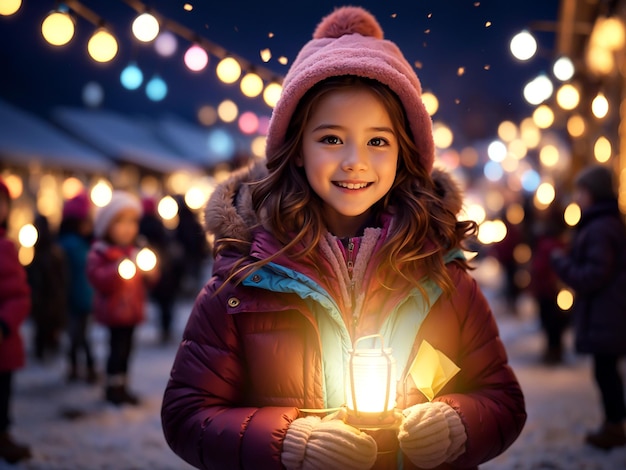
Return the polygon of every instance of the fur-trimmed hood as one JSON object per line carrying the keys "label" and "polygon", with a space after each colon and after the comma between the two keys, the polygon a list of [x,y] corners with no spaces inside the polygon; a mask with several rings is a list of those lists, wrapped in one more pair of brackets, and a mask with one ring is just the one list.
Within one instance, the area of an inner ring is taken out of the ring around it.
{"label": "fur-trimmed hood", "polygon": [[[206,231],[217,239],[224,238],[234,238],[247,241],[252,239],[251,228],[258,224],[258,217],[252,207],[250,188],[246,183],[257,180],[267,175],[267,170],[263,161],[234,172],[229,179],[222,183],[215,189],[204,210],[204,224]],[[450,174],[443,170],[435,168],[431,174],[438,192],[451,212],[457,214],[461,211],[463,202],[461,190]]]}

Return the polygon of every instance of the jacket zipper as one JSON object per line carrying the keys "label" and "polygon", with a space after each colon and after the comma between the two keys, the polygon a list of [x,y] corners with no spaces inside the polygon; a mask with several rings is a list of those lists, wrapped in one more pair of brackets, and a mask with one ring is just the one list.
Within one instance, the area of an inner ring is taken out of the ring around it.
{"label": "jacket zipper", "polygon": [[347,270],[349,275],[350,281],[350,296],[352,303],[353,330],[355,332],[358,321],[358,317],[357,312],[355,306],[355,280],[353,279],[354,261],[354,251],[355,245],[354,238],[350,238],[348,241],[347,250]]}

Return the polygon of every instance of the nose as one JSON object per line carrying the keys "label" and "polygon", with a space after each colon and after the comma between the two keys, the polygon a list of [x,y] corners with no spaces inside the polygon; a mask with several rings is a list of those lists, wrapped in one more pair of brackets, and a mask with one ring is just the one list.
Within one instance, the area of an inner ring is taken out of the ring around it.
{"label": "nose", "polygon": [[342,169],[345,171],[361,171],[367,168],[368,162],[368,154],[367,149],[360,146],[354,145],[347,145],[344,158],[342,162]]}

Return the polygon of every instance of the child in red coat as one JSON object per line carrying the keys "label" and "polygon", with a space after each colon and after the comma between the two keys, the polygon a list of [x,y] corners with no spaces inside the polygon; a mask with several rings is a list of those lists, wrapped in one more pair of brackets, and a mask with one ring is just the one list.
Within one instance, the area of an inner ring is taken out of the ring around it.
{"label": "child in red coat", "polygon": [[137,238],[142,208],[139,199],[126,191],[114,191],[111,201],[96,213],[94,223],[94,235],[96,239],[87,257],[87,276],[94,289],[94,312],[95,320],[109,328],[109,355],[106,367],[105,397],[107,401],[117,405],[125,403],[136,405],[139,399],[127,389],[128,366],[133,344],[134,329],[144,320],[145,294],[144,276],[151,277],[136,269],[135,263],[138,250],[135,243]]}
{"label": "child in red coat", "polygon": [[5,183],[0,178],[0,458],[12,463],[30,457],[30,451],[28,447],[15,442],[8,432],[10,421],[11,384],[14,371],[24,366],[25,360],[25,352],[22,338],[20,334],[20,326],[25,320],[29,314],[31,305],[30,290],[27,279],[26,272],[19,261],[15,245],[12,241],[6,238],[6,231],[11,199],[9,191]]}

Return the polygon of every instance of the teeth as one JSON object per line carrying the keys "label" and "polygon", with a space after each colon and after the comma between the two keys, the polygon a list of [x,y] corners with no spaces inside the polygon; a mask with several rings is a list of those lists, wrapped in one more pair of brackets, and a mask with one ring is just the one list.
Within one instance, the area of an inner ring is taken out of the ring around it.
{"label": "teeth", "polygon": [[357,184],[349,183],[337,182],[337,185],[344,188],[351,189],[361,189],[367,186],[368,183],[361,183]]}

